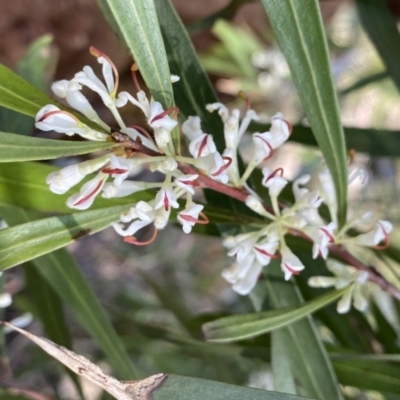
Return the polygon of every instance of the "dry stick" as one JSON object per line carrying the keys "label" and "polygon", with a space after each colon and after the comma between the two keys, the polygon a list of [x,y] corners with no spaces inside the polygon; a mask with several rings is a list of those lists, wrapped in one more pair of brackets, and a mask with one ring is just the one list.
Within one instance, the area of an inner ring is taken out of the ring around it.
{"label": "dry stick", "polygon": [[[373,267],[369,267],[355,257],[350,253],[341,245],[331,245],[329,248],[330,252],[347,264],[352,266],[357,269],[368,273],[368,280],[376,284],[395,298],[400,301],[400,290],[395,286],[390,283],[380,274]],[[216,181],[203,174],[198,170],[196,168],[185,163],[178,163],[179,170],[186,174],[197,174],[198,176],[197,180],[202,184],[202,187],[216,191],[243,202],[245,202],[249,194],[245,189],[240,189],[228,186],[222,183]],[[150,156],[161,156],[162,154],[148,148],[140,143],[130,140],[120,142],[122,146],[143,154]],[[293,229],[289,232],[296,236],[300,236],[307,241],[312,242],[310,238],[301,232]]]}

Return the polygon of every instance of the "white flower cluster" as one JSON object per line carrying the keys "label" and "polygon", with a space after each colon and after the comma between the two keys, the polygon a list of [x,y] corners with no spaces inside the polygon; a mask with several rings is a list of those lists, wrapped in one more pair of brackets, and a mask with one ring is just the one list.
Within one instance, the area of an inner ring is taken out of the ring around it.
{"label": "white flower cluster", "polygon": [[[262,184],[269,189],[273,214],[267,211],[260,200],[254,194],[248,197],[246,203],[252,210],[270,219],[271,223],[261,230],[226,238],[224,244],[229,250],[228,255],[235,256],[236,260],[232,266],[223,271],[224,278],[233,285],[233,289],[240,294],[244,295],[249,293],[255,285],[263,267],[269,264],[272,258],[281,258],[281,267],[286,281],[306,268],[296,255],[290,250],[285,241],[285,235],[292,230],[300,232],[312,240],[313,244],[313,258],[321,257],[327,259],[330,245],[349,244],[354,244],[376,248],[384,248],[389,242],[389,234],[392,229],[392,224],[387,221],[377,220],[368,232],[354,236],[349,235],[349,231],[360,224],[371,223],[373,213],[356,214],[352,216],[342,228],[338,230],[337,217],[337,205],[334,185],[328,169],[324,168],[318,175],[320,189],[311,191],[303,186],[309,182],[311,177],[307,175],[302,176],[293,182],[292,191],[296,202],[290,207],[281,207],[278,201],[278,197],[283,189],[289,182],[283,178],[283,170],[279,168],[273,172],[264,167]],[[314,278],[310,279],[310,285],[324,287],[330,282],[334,286],[341,288],[348,285],[349,289],[338,308],[339,312],[347,312],[354,292],[356,308],[365,310],[365,302],[361,302],[359,292],[359,285],[365,283],[368,276],[366,272],[361,273],[354,269],[350,276],[348,267],[343,266],[342,274],[347,279],[339,279],[338,285],[330,279]],[[322,203],[326,204],[330,212],[330,222],[325,221],[320,215],[318,210]],[[357,177],[364,178],[366,174],[361,170],[356,170],[352,168],[349,172],[349,183],[353,182]],[[338,275],[340,270],[337,266],[332,272]],[[378,245],[384,240],[384,245]]]}
{"label": "white flower cluster", "polygon": [[[253,169],[261,162],[272,155],[275,148],[288,138],[291,126],[283,120],[280,114],[274,117],[270,132],[253,134],[254,146],[254,156],[244,176],[240,177],[237,162],[237,150],[239,142],[251,121],[259,118],[250,108],[240,124],[239,119],[239,109],[231,112],[221,103],[207,105],[209,112],[218,111],[224,123],[224,134],[227,147],[222,154],[218,152],[212,136],[202,131],[200,117],[193,116],[183,123],[182,130],[189,142],[189,151],[192,158],[175,155],[171,134],[178,122],[169,116],[176,108],[164,110],[161,104],[153,99],[149,99],[139,87],[135,97],[126,92],[118,92],[118,73],[114,65],[108,57],[93,47],[90,50],[102,67],[103,81],[98,78],[91,67],[86,66],[71,79],[55,82],[52,86],[52,91],[59,97],[65,99],[68,104],[107,132],[112,132],[111,127],[102,121],[82,92],[85,87],[97,93],[114,117],[119,127],[119,132],[160,155],[151,157],[133,156],[120,150],[88,161],[66,167],[49,175],[46,180],[51,191],[57,194],[64,194],[91,174],[96,173],[95,177],[83,184],[78,192],[70,196],[67,201],[67,207],[82,210],[88,209],[100,193],[106,198],[129,196],[135,192],[154,188],[159,190],[153,200],[147,202],[141,201],[121,216],[120,222],[112,224],[116,232],[124,237],[127,242],[139,244],[133,235],[140,229],[149,224],[154,224],[156,231],[165,227],[168,222],[172,208],[179,208],[178,198],[186,195],[186,207],[176,215],[185,233],[190,233],[195,223],[209,223],[207,218],[202,212],[204,206],[193,202],[194,188],[199,185],[196,174],[186,175],[179,171],[178,162],[185,162],[194,166],[205,175],[221,183],[241,187]],[[48,131],[52,130],[69,135],[77,134],[88,140],[101,141],[110,140],[110,134],[98,131],[80,121],[76,116],[53,105],[46,105],[36,115],[36,127],[41,130]],[[139,108],[143,112],[152,131],[152,135],[142,128],[135,126],[126,126],[119,112],[128,102]],[[161,171],[166,175],[163,183],[138,182],[126,179],[142,164],[148,164],[152,171]],[[171,76],[173,82],[179,81],[176,76]]]}
{"label": "white flower cluster", "polygon": [[[167,225],[172,208],[179,209],[178,199],[186,196],[186,207],[176,215],[185,233],[190,233],[195,223],[208,223],[208,219],[202,212],[204,206],[193,202],[194,188],[199,185],[198,174],[186,175],[179,170],[179,163],[191,164],[204,175],[223,184],[239,188],[247,188],[246,181],[256,167],[273,156],[275,150],[290,137],[291,126],[279,112],[272,118],[270,131],[253,133],[253,152],[244,174],[240,174],[237,157],[239,144],[251,121],[259,118],[249,106],[241,122],[239,109],[229,111],[221,102],[205,106],[209,112],[217,111],[224,123],[224,137],[226,147],[222,153],[218,151],[212,136],[202,131],[200,117],[190,116],[182,125],[182,131],[188,141],[188,149],[192,157],[183,157],[175,153],[171,134],[178,122],[168,115],[179,110],[175,107],[166,111],[153,97],[149,100],[134,78],[137,89],[136,97],[124,91],[118,93],[118,73],[112,62],[98,50],[91,48],[91,52],[102,66],[103,83],[96,75],[91,67],[85,66],[71,81],[64,80],[54,83],[52,89],[56,95],[66,100],[69,105],[106,131],[111,133],[111,128],[103,122],[81,91],[84,86],[97,93],[116,120],[120,133],[157,154],[150,157],[119,150],[92,160],[69,166],[49,175],[47,179],[50,190],[58,194],[63,194],[82,181],[87,175],[97,172],[96,176],[82,185],[80,191],[69,197],[66,203],[69,207],[82,210],[90,207],[99,192],[106,198],[127,196],[138,191],[154,188],[158,190],[153,200],[147,202],[141,201],[121,216],[120,221],[113,224],[114,229],[129,243],[140,244],[134,236],[137,231],[150,224],[154,225],[155,233]],[[302,176],[294,182],[292,187],[295,203],[290,207],[282,207],[277,199],[287,184],[282,167],[272,171],[263,167],[263,185],[268,189],[273,210],[267,210],[258,196],[249,189],[246,205],[254,211],[272,221],[258,231],[225,238],[224,245],[229,248],[228,255],[236,258],[234,264],[223,272],[223,277],[232,284],[235,291],[243,295],[248,294],[255,285],[263,267],[269,264],[272,258],[279,258],[286,281],[304,269],[304,265],[285,243],[285,235],[294,229],[313,240],[313,257],[327,258],[330,244],[353,243],[368,246],[378,246],[383,240],[388,243],[388,235],[393,226],[387,221],[377,221],[369,232],[353,237],[348,234],[350,229],[371,219],[370,213],[354,216],[342,228],[338,229],[336,195],[331,175],[326,167],[319,174],[320,189],[312,191],[303,186],[310,181],[310,175]],[[52,130],[69,135],[77,134],[88,140],[103,141],[110,140],[110,134],[98,131],[81,122],[77,117],[52,105],[47,105],[40,110],[36,117],[36,128],[47,131]],[[139,126],[126,126],[119,112],[128,102],[139,108],[145,116],[152,135]],[[152,171],[160,171],[166,175],[162,183],[139,182],[126,179],[142,164],[148,164]],[[325,221],[320,215],[318,209],[324,202],[330,211],[330,221]],[[349,183],[358,177],[363,178],[361,169],[349,169]],[[314,278],[313,285],[326,285],[326,281]],[[347,279],[355,288],[354,282],[362,283],[362,278]],[[172,81],[179,81],[178,77],[172,76]]]}
{"label": "white flower cluster", "polygon": [[[161,156],[151,157],[133,157],[120,151],[77,164],[66,167],[49,175],[46,180],[51,191],[57,194],[64,194],[90,174],[97,172],[96,176],[82,185],[79,192],[69,197],[67,201],[67,207],[82,210],[88,209],[93,203],[97,195],[101,193],[106,198],[129,196],[136,192],[154,188],[160,189],[153,200],[148,202],[141,201],[121,216],[121,222],[113,224],[115,230],[129,242],[139,244],[133,236],[139,229],[153,222],[156,229],[163,229],[167,224],[172,208],[179,208],[178,197],[186,196],[186,207],[177,215],[185,233],[189,233],[196,223],[208,223],[207,217],[202,213],[203,206],[193,202],[194,187],[198,186],[197,175],[185,175],[178,170],[178,159],[175,155],[171,135],[172,130],[177,126],[177,121],[168,115],[177,109],[164,110],[161,104],[152,98],[149,100],[143,90],[138,90],[135,97],[126,92],[118,92],[118,73],[114,65],[108,57],[92,47],[90,51],[101,65],[104,82],[98,78],[91,67],[86,66],[71,79],[55,82],[52,86],[53,92],[59,97],[65,99],[68,104],[107,132],[112,132],[111,127],[102,121],[82,92],[83,87],[89,88],[100,96],[105,106],[110,110],[118,125],[121,133],[151,150],[159,152]],[[98,131],[85,124],[72,114],[52,105],[47,105],[40,110],[36,117],[36,127],[41,130],[48,131],[52,130],[69,135],[77,134],[88,140],[101,141],[110,140],[110,134]],[[139,127],[126,126],[118,110],[129,102],[139,108],[144,114],[153,134]],[[143,164],[149,164],[151,171],[162,171],[165,175],[165,181],[160,183],[139,182],[126,179]],[[180,78],[171,75],[171,81],[176,82]],[[112,177],[112,182],[106,182]]]}

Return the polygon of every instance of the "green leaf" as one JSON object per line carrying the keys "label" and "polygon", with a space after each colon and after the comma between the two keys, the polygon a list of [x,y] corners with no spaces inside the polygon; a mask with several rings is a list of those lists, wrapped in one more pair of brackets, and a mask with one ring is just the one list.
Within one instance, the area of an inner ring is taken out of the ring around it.
{"label": "green leaf", "polygon": [[22,59],[18,63],[16,70],[18,74],[39,89],[45,92],[48,88],[49,83],[53,79],[58,61],[58,52],[53,45],[54,37],[49,34],[45,34],[32,42],[25,53]]}
{"label": "green leaf", "polygon": [[236,315],[227,317],[207,323],[203,325],[203,331],[207,340],[215,342],[228,342],[250,338],[283,327],[301,319],[341,297],[346,289],[330,291],[330,292],[322,296],[316,298],[299,306],[295,306],[286,308],[248,314]]}
{"label": "green leaf", "polygon": [[233,18],[239,8],[244,4],[254,0],[231,0],[229,4],[225,7],[213,14],[201,19],[197,20],[190,24],[187,28],[191,35],[192,35],[206,29],[210,29],[218,19],[230,20]]}
{"label": "green leaf", "polygon": [[272,332],[271,337],[272,344],[271,351],[271,364],[273,377],[274,389],[281,392],[292,394],[297,394],[294,378],[291,372],[290,361],[290,355],[287,351],[285,340],[285,333],[282,334],[281,330],[277,330]]}
{"label": "green leaf", "polygon": [[396,21],[383,0],[357,0],[356,3],[362,25],[379,54],[386,67],[387,72],[393,80],[398,90],[400,91],[400,72],[399,68],[400,60],[400,55],[398,50],[400,45],[400,34],[398,30]]}
{"label": "green leaf", "polygon": [[[310,315],[302,320],[281,329],[280,332],[288,354],[290,354],[290,360],[291,370],[299,394],[324,400],[339,399],[343,399],[333,368],[315,325]],[[282,272],[278,261],[273,260],[267,268],[265,273],[266,281],[261,281],[256,287],[260,293],[258,296],[260,301],[268,297],[269,302],[274,308],[281,307],[287,307],[302,304],[303,300],[300,292],[293,281],[287,282],[283,280]]]}
{"label": "green leaf", "polygon": [[[130,379],[135,377],[136,373],[120,340],[103,309],[72,256],[66,251],[62,249],[40,257],[32,261],[36,270],[51,286],[58,295],[71,309],[84,328],[92,335],[104,352],[115,370],[121,378]],[[1,235],[6,230],[18,229],[25,226],[27,232],[34,236],[35,232],[29,227],[36,223],[40,223],[45,220],[31,221],[41,216],[36,213],[29,212],[13,207],[0,207],[0,213],[9,224],[23,224],[0,231]],[[3,267],[2,260],[0,266]]]}
{"label": "green leaf", "polygon": [[350,93],[359,89],[363,88],[368,85],[380,81],[389,77],[389,75],[387,71],[381,71],[383,72],[378,72],[366,77],[360,79],[346,88],[339,91],[339,96],[344,96]]}
{"label": "green leaf", "polygon": [[218,101],[217,97],[207,75],[200,63],[186,30],[169,0],[156,0],[155,2],[171,71],[180,76],[180,81],[174,84],[174,89],[175,99],[180,111],[179,117],[183,122],[187,117],[196,115],[201,118],[204,131],[214,134],[218,148],[222,151],[224,147],[224,143],[222,134],[223,130],[222,120],[217,113],[209,113],[204,106],[209,103],[213,103]]}
{"label": "green leaf", "polygon": [[167,287],[161,285],[150,276],[142,271],[140,271],[140,274],[146,283],[146,284],[150,286],[163,306],[163,308],[171,311],[184,328],[186,328],[190,333],[190,321],[192,316],[182,300],[178,294],[178,297],[174,290],[174,296],[171,296],[170,290],[167,290]]}
{"label": "green leaf", "polygon": [[81,121],[94,129],[104,130],[77,112],[74,111],[48,96],[40,90],[12,71],[0,63],[0,105],[8,109],[16,111],[19,113],[30,116],[35,117],[38,111],[45,105],[52,104],[63,110],[70,112],[76,116]]}
{"label": "green leaf", "polygon": [[347,353],[330,353],[331,359],[336,360],[352,360],[361,361],[359,360],[366,361],[381,361],[400,362],[400,354],[369,354]]}
{"label": "green leaf", "polygon": [[[81,212],[63,216],[46,218],[36,221],[30,222],[0,230],[0,271],[45,254],[65,246],[70,243],[84,236],[89,235],[104,229],[109,226],[112,222],[118,221],[121,213],[127,210],[130,206],[116,206],[97,210]],[[6,217],[14,212],[14,207],[10,206],[0,205],[0,211]]]}
{"label": "green leaf", "polygon": [[[23,163],[11,163],[3,164],[0,169],[0,203],[18,206],[29,209],[44,212],[71,213],[74,211],[66,206],[66,200],[75,191],[79,191],[76,187],[66,194],[60,195],[52,193],[46,183],[46,178],[48,174],[59,169],[49,165],[33,162],[25,162]],[[142,191],[128,197],[107,199],[98,196],[95,201],[91,209],[95,209],[125,204],[130,204],[135,201],[143,200],[145,201],[154,198],[154,192],[150,191]]]}
{"label": "green leaf", "polygon": [[69,156],[85,154],[100,150],[108,149],[117,145],[116,143],[108,142],[95,142],[91,141],[83,142],[78,142],[46,139],[31,137],[10,133],[0,132],[0,162],[4,163],[13,162],[29,161],[42,160],[46,160]]}
{"label": "green leaf", "polygon": [[[174,100],[169,67],[162,37],[153,0],[120,0],[117,2],[113,0],[98,0],[98,3],[106,18],[115,30],[116,28],[131,52],[143,78],[152,95],[156,100],[161,102],[166,110],[174,105]],[[179,130],[175,129],[172,134],[175,149],[179,152]]]}
{"label": "green leaf", "polygon": [[[36,87],[44,91],[48,90],[48,84],[53,77],[58,59],[55,49],[52,45],[53,39],[52,35],[43,35],[34,41],[28,48],[22,59],[18,63],[16,69],[18,74]],[[0,107],[0,131],[12,132],[24,135],[28,135],[33,132],[34,124],[34,120],[31,116],[23,115],[15,111]]]}
{"label": "green leaf", "polygon": [[[25,283],[31,298],[33,304],[35,308],[35,314],[38,316],[42,323],[47,337],[64,347],[71,348],[72,343],[68,327],[65,318],[62,305],[60,298],[52,288],[35,269],[35,263],[29,262],[24,265]],[[66,371],[74,383],[82,398],[83,396],[79,382],[76,375],[66,368]],[[13,221],[18,220],[24,222],[25,218],[17,218],[24,215],[24,211],[20,209],[15,208],[15,212],[12,217]],[[11,223],[10,219],[7,220]]]}
{"label": "green leaf", "polygon": [[374,362],[370,360],[362,361],[353,361],[348,360],[344,361],[332,361],[341,384],[353,386],[364,389],[382,391],[396,394],[400,394],[400,367],[397,365],[393,365],[381,362]]}
{"label": "green leaf", "polygon": [[153,400],[202,400],[206,399],[211,400],[288,400],[300,400],[305,398],[288,394],[267,391],[239,386],[236,386],[223,383],[195,378],[179,376],[170,374],[167,379],[153,394]]}
{"label": "green leaf", "polygon": [[331,75],[328,50],[321,16],[317,0],[298,1],[294,0],[262,0],[277,39],[291,71],[292,78],[310,125],[332,175],[336,190],[339,214],[339,222],[342,226],[346,219],[347,193],[347,177],[346,152],[343,131],[341,125],[337,99]]}
{"label": "green leaf", "polygon": [[218,20],[211,31],[221,40],[224,47],[232,59],[240,68],[243,75],[255,79],[258,74],[257,68],[251,63],[251,58],[254,53],[263,50],[264,46],[260,43],[255,34],[250,31],[223,20]]}
{"label": "green leaf", "polygon": [[51,98],[6,67],[0,63],[0,105],[26,115],[33,116],[33,118],[43,105],[52,104],[62,107],[61,105]]}

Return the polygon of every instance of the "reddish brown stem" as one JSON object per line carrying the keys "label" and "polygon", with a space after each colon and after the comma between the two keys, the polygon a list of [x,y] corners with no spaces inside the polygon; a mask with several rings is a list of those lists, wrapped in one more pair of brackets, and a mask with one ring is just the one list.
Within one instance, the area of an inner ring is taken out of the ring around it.
{"label": "reddish brown stem", "polygon": [[[375,268],[366,265],[359,260],[350,253],[341,245],[330,245],[329,251],[346,264],[352,266],[357,269],[368,273],[368,279],[379,286],[385,291],[390,294],[395,298],[400,301],[400,290],[395,286],[389,283]],[[196,174],[199,176],[196,181],[200,182],[202,187],[216,191],[243,202],[245,202],[249,194],[246,190],[232,187],[216,181],[203,174],[197,168],[185,163],[178,163],[178,167],[180,171],[186,174]],[[163,155],[162,154],[148,148],[139,143],[129,140],[120,140],[122,146],[133,150],[151,157]],[[310,238],[301,232],[290,228],[289,232],[295,236],[299,236],[308,241],[313,242]],[[265,207],[267,211],[274,213],[267,207]]]}

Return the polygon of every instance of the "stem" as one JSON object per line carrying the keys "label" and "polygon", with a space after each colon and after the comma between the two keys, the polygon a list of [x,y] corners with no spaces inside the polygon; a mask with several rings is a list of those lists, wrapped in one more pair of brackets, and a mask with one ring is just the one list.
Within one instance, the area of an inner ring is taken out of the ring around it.
{"label": "stem", "polygon": [[247,180],[257,165],[257,163],[251,162],[250,162],[247,167],[244,173],[240,179],[237,186],[242,187],[243,185]]}
{"label": "stem", "polygon": [[[346,264],[352,266],[357,269],[368,273],[368,280],[376,284],[399,301],[400,301],[400,290],[395,286],[391,284],[374,268],[366,265],[355,257],[340,245],[331,245],[328,250],[340,260]],[[203,174],[194,167],[184,162],[178,162],[178,169],[185,174],[198,174],[197,182],[199,181],[202,187],[221,193],[245,203],[247,198],[251,194],[245,188],[241,189],[229,186],[216,181]],[[162,156],[162,154],[150,149],[143,145],[128,138],[119,140],[122,146],[152,157]],[[312,240],[302,232],[295,229],[289,229],[288,232],[295,236],[301,237],[308,242],[312,242]],[[269,207],[265,206],[265,209],[272,214],[274,212]],[[183,157],[175,157],[175,159],[183,159]]]}

